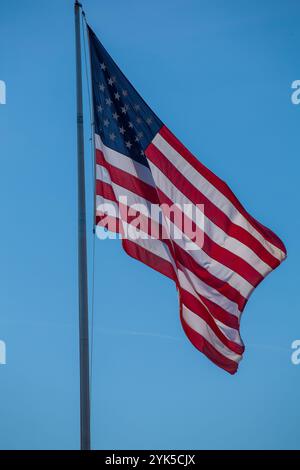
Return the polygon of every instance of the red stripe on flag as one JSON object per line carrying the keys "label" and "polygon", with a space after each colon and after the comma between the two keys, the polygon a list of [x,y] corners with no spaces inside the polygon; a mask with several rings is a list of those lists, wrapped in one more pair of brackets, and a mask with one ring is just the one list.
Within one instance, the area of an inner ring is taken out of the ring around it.
{"label": "red stripe on flag", "polygon": [[198,350],[204,354],[213,362],[218,366],[233,375],[237,372],[238,367],[238,363],[227,358],[220,353],[201,335],[190,327],[185,321],[182,316],[182,306],[181,308],[180,315],[182,326],[187,336],[191,342]]}
{"label": "red stripe on flag", "polygon": [[184,158],[200,173],[232,203],[236,208],[256,229],[262,236],[286,254],[286,249],[281,239],[272,231],[260,223],[249,214],[245,209],[225,182],[218,177],[206,167],[184,146],[166,126],[163,126],[160,130],[159,134]]}
{"label": "red stripe on flag", "polygon": [[102,152],[97,149],[96,154],[97,164],[101,165],[106,168],[109,174],[112,181],[116,184],[123,187],[136,194],[146,199],[154,204],[158,204],[158,198],[157,194],[156,189],[134,176],[110,164],[106,161],[104,156]]}
{"label": "red stripe on flag", "polygon": [[[248,263],[243,259],[234,253],[221,246],[216,243],[204,232],[203,237],[203,245],[198,248],[201,249],[208,255],[230,269],[239,274],[250,283],[255,287],[264,277],[257,271]],[[171,207],[172,201],[159,189],[157,189],[159,199],[160,203],[164,203]],[[174,215],[172,212],[171,217],[171,221],[175,223]],[[175,207],[175,211],[180,211],[180,209]],[[206,216],[206,205],[205,207],[204,212]],[[186,215],[185,218],[189,219]]]}
{"label": "red stripe on flag", "polygon": [[177,277],[173,267],[171,263],[165,260],[151,252],[145,249],[136,243],[128,239],[123,239],[122,244],[124,249],[128,255],[137,260],[142,262],[160,273],[168,277],[177,283]]}
{"label": "red stripe on flag", "polygon": [[241,355],[244,351],[244,347],[230,340],[223,334],[213,318],[200,301],[195,298],[192,294],[181,288],[180,291],[180,297],[182,302],[186,306],[205,321],[220,340],[226,346],[234,352]]}
{"label": "red stripe on flag", "polygon": [[176,187],[187,197],[196,204],[204,204],[205,210],[205,216],[207,217],[216,225],[231,237],[236,239],[250,248],[255,252],[260,259],[274,269],[276,267],[280,264],[279,260],[272,256],[262,245],[262,244],[245,229],[235,224],[215,205],[202,193],[189,182],[159,150],[152,144],[150,144],[145,152],[150,161],[165,174]]}

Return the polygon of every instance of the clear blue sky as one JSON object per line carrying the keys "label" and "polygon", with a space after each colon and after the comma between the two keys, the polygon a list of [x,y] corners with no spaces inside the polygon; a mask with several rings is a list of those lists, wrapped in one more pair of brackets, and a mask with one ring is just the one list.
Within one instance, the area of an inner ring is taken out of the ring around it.
{"label": "clear blue sky", "polygon": [[[84,4],[89,22],[117,63],[166,125],[212,170],[226,180],[251,213],[283,238],[288,250],[288,260],[259,286],[246,307],[241,328],[247,350],[237,375],[232,377],[212,364],[188,342],[180,326],[176,290],[171,281],[125,255],[118,241],[96,242],[96,252],[93,375],[93,448],[129,448],[190,449],[213,448],[300,448],[299,407],[300,367],[291,364],[291,341],[300,338],[299,265],[299,197],[300,107],[291,104],[291,82],[300,78],[299,29],[300,5],[298,0],[154,0],[108,1],[85,0]],[[0,107],[1,151],[1,203],[0,338],[7,343],[7,365],[0,367],[0,449],[19,449],[78,448],[79,438],[76,223],[76,137],[73,8],[73,0],[7,0],[1,2],[0,33],[0,78],[7,83],[7,104]],[[86,106],[87,183],[91,216],[91,163],[88,110]]]}

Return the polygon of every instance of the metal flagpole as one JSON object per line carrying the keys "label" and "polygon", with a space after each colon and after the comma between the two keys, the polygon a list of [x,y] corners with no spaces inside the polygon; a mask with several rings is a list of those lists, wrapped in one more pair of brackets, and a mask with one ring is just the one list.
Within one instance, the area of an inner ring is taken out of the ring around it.
{"label": "metal flagpole", "polygon": [[83,125],[83,109],[82,86],[81,40],[80,17],[80,12],[82,5],[76,0],[75,3],[75,25],[76,47],[76,69],[77,91],[77,144],[78,184],[78,270],[79,304],[79,334],[80,356],[80,416],[81,438],[81,450],[90,450],[90,398],[89,369],[89,336],[88,313],[88,295],[87,272],[87,255],[86,232],[86,213],[85,190],[84,142]]}

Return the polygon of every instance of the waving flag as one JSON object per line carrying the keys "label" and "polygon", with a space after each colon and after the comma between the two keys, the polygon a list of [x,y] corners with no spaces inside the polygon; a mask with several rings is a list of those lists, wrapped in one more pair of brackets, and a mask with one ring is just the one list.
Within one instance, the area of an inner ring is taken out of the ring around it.
{"label": "waving flag", "polygon": [[251,293],[267,274],[277,267],[286,258],[286,251],[283,243],[274,233],[250,216],[227,185],[194,157],[160,120],[144,101],[123,74],[89,27],[95,129],[96,157],[96,224],[122,234],[122,244],[127,253],[175,281],[180,296],[180,316],[184,331],[194,346],[220,367],[232,374],[236,372],[244,351],[244,346],[239,332],[241,314]]}

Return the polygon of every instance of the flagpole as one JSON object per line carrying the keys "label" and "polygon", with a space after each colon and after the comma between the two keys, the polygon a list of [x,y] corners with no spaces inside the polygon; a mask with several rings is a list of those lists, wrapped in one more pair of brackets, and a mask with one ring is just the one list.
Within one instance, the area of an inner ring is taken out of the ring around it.
{"label": "flagpole", "polygon": [[82,5],[76,0],[75,3],[75,26],[76,48],[76,71],[77,93],[77,149],[78,181],[78,279],[79,301],[79,336],[80,358],[80,428],[81,450],[90,450],[90,395],[89,372],[89,336],[88,313],[88,295],[87,272],[87,254],[86,231],[86,212],[85,189],[84,143],[83,122],[82,74],[81,45],[80,12]]}

